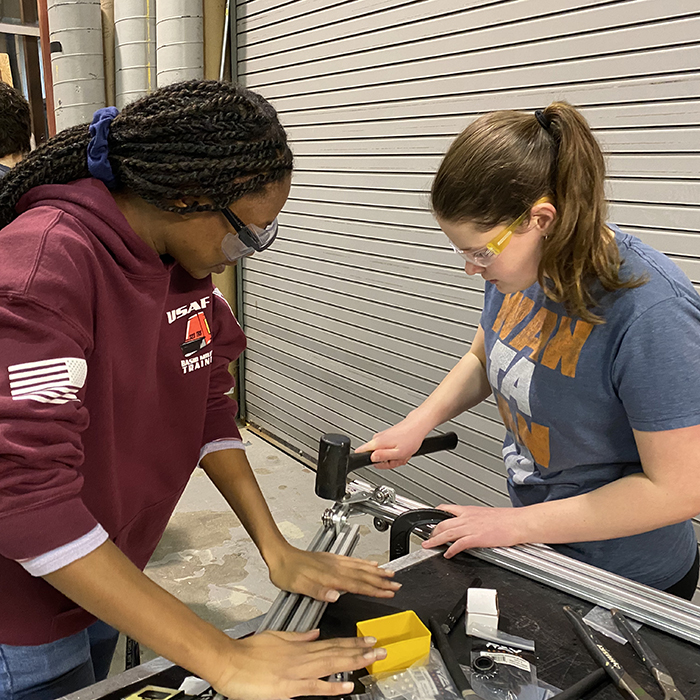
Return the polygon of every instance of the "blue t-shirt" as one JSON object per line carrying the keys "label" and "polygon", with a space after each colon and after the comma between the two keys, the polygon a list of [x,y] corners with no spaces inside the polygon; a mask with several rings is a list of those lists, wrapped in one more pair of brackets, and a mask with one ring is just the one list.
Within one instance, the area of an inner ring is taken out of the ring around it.
{"label": "blue t-shirt", "polygon": [[[664,255],[611,225],[620,251],[622,279],[644,275],[648,281],[641,287],[604,294],[600,309],[607,322],[598,326],[568,316],[563,306],[548,299],[538,283],[522,292],[504,295],[487,282],[481,324],[485,334],[487,374],[507,430],[503,448],[511,500],[514,506],[529,505],[585,493],[642,469],[633,431],[663,431],[700,424],[700,298],[685,275]],[[690,570],[698,547],[690,520],[638,535],[601,541],[554,545],[558,550],[577,559],[663,590],[677,582]]]}

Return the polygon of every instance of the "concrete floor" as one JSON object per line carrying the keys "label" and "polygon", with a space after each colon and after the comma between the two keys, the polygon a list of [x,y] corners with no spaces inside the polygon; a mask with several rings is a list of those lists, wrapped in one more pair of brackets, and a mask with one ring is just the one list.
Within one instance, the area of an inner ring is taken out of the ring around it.
{"label": "concrete floor", "polygon": [[[221,629],[227,629],[267,611],[279,591],[269,580],[266,566],[238,519],[201,469],[196,469],[145,572],[153,580],[185,603],[198,615]],[[319,527],[321,514],[330,503],[315,496],[314,489],[314,472],[296,460],[248,430],[242,430],[248,457],[277,524],[289,542],[304,550]],[[360,516],[355,522],[361,523],[361,538],[353,555],[383,563],[388,561],[388,534],[375,531],[370,516]],[[124,671],[124,640],[121,636],[109,675]],[[151,650],[141,648],[142,663],[155,657]]]}

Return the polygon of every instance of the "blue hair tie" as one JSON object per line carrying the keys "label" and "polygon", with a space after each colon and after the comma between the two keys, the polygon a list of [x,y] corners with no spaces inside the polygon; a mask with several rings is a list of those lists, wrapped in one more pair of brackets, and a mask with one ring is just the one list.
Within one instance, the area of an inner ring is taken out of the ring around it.
{"label": "blue hair tie", "polygon": [[88,170],[93,177],[100,180],[110,189],[115,188],[116,182],[109,159],[108,136],[112,120],[120,113],[116,107],[107,107],[96,110],[89,128],[91,139],[87,147],[87,156]]}

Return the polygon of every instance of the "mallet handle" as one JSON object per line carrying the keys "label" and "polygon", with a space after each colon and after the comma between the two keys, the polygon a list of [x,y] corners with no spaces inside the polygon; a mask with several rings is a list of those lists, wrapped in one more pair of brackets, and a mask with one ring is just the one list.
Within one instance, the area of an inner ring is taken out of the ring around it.
{"label": "mallet handle", "polygon": [[[413,456],[423,455],[440,451],[454,449],[458,443],[457,433],[451,432],[440,435],[426,438]],[[359,453],[350,453],[348,463],[348,473],[359,468],[372,465],[371,456],[372,452],[363,452]]]}

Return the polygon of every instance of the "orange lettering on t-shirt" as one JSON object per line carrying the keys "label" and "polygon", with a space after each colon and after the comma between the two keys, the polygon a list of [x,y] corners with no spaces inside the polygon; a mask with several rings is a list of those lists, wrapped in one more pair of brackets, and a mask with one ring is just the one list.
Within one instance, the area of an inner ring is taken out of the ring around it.
{"label": "orange lettering on t-shirt", "polygon": [[497,406],[501,417],[506,428],[518,443],[527,447],[536,463],[545,468],[549,468],[550,457],[549,428],[531,421],[531,426],[528,430],[526,419],[517,411],[517,425],[510,408],[507,402],[500,394],[496,393]]}
{"label": "orange lettering on t-shirt", "polygon": [[493,326],[493,330],[497,333],[501,339],[505,339],[517,324],[521,322],[532,310],[534,303],[530,298],[524,296],[521,292],[506,296],[503,302]]}
{"label": "orange lettering on t-shirt", "polygon": [[496,393],[497,405],[500,415],[507,430],[516,435],[517,431],[510,408],[504,398],[500,394]]}
{"label": "orange lettering on t-shirt", "polygon": [[537,357],[542,350],[554,329],[558,318],[557,314],[545,308],[540,308],[539,310],[522,331],[510,342],[510,346],[517,351],[520,351],[527,347],[531,348],[530,358],[537,361]]}
{"label": "orange lettering on t-shirt", "polygon": [[518,412],[517,418],[518,428],[518,439],[527,447],[536,463],[544,468],[548,468],[550,459],[549,431],[548,427],[532,422],[529,430],[525,420]]}
{"label": "orange lettering on t-shirt", "polygon": [[592,324],[579,320],[575,324],[573,332],[571,330],[571,318],[563,316],[556,334],[546,346],[541,359],[542,364],[552,369],[556,369],[561,360],[561,374],[574,378],[581,351],[593,328]]}

